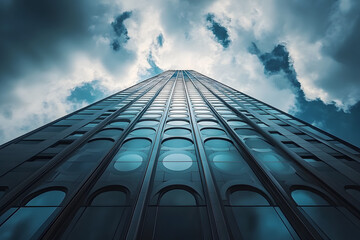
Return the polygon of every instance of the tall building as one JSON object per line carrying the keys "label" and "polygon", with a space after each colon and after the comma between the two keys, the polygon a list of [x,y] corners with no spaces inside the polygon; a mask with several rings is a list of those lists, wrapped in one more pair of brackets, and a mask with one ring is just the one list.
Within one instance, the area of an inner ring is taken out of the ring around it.
{"label": "tall building", "polygon": [[79,110],[9,142],[0,147],[0,239],[128,239],[305,239],[360,239],[360,149],[348,143],[266,104],[223,84],[194,71],[179,71],[165,72]]}

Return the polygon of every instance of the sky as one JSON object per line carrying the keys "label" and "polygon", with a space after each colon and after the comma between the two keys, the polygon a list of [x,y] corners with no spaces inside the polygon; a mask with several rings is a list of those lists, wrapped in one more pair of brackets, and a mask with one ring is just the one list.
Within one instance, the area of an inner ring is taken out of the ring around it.
{"label": "sky", "polygon": [[315,0],[311,1],[295,0],[153,0],[118,0],[76,0],[49,1],[45,0],[0,0],[0,144],[10,140],[93,102],[166,70],[173,69],[192,69],[224,83],[316,126],[360,147],[360,47],[360,2],[356,0]]}

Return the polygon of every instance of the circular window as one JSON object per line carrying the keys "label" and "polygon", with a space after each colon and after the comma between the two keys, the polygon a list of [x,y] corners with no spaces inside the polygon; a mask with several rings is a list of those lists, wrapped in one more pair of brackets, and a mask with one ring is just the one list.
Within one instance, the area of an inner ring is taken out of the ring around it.
{"label": "circular window", "polygon": [[135,153],[128,153],[126,154],[120,155],[120,156],[116,158],[116,160],[114,164],[114,168],[119,171],[131,171],[136,169],[141,166],[143,160],[142,156],[139,155]]}
{"label": "circular window", "polygon": [[192,165],[192,161],[191,157],[183,153],[174,153],[166,156],[163,160],[163,165],[168,169],[174,171],[182,171],[187,169],[191,167]]}

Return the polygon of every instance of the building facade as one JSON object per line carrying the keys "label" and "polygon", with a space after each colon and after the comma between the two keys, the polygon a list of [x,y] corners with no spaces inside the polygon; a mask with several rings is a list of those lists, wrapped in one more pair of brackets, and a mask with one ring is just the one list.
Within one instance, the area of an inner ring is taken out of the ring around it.
{"label": "building facade", "polygon": [[266,104],[223,84],[194,71],[171,70],[144,81],[68,115],[5,144],[0,147],[0,239],[245,239],[360,239],[360,149],[350,144]]}

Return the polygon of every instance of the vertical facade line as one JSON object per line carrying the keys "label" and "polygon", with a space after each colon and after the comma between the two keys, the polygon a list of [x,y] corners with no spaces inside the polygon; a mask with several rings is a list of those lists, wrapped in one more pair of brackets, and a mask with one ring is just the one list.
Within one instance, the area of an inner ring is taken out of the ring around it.
{"label": "vertical facade line", "polygon": [[126,236],[126,240],[134,240],[138,238],[141,224],[142,217],[144,216],[144,212],[146,201],[147,200],[151,183],[151,180],[154,170],[161,142],[161,137],[166,121],[167,117],[167,113],[169,109],[171,100],[173,96],[176,83],[178,79],[179,74],[177,71],[177,75],[172,87],[169,98],[167,101],[165,109],[162,117],[159,124],[159,129],[156,134],[155,141],[153,145],[151,153],[145,174],[135,206],[134,210],[132,214],[130,224]]}

